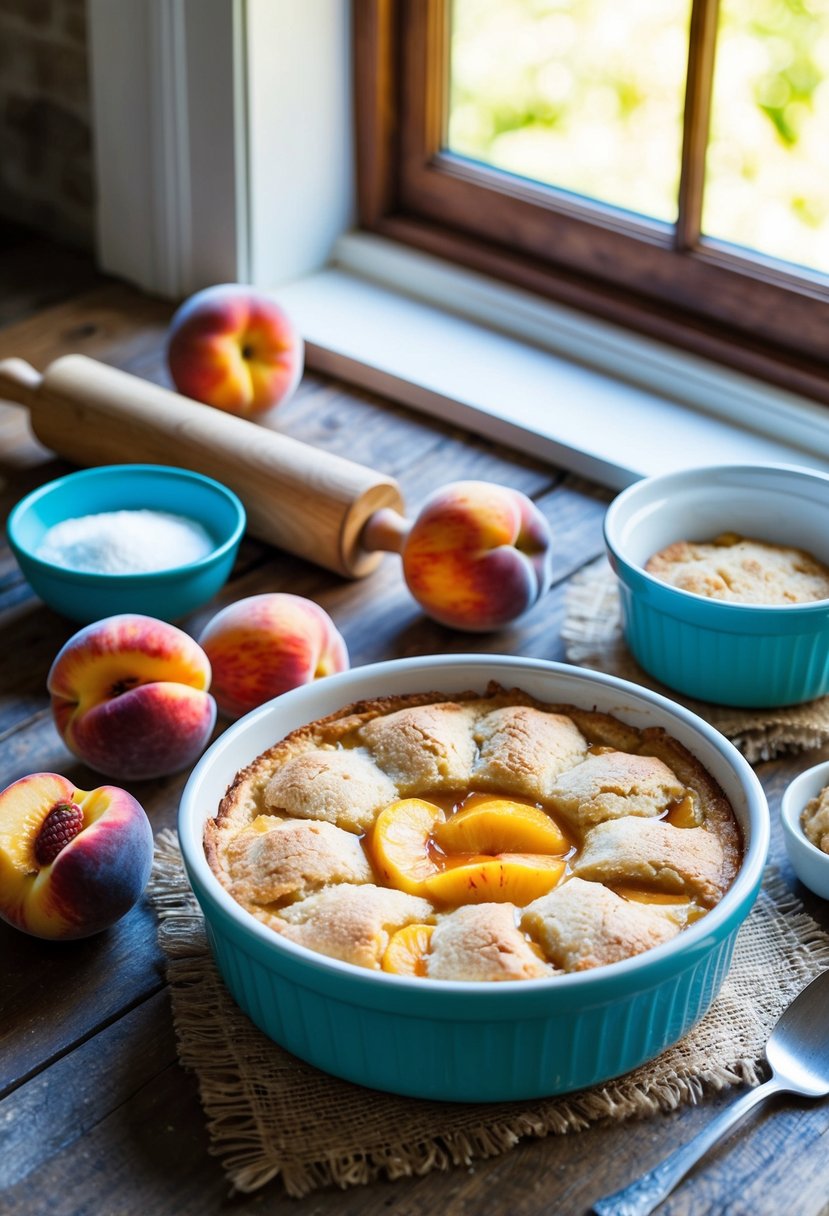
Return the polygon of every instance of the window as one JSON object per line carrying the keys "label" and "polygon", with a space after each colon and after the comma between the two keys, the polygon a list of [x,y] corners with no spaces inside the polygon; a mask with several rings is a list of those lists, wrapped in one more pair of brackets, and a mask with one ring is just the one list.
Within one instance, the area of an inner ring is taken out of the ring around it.
{"label": "window", "polygon": [[829,403],[829,0],[651,0],[623,6],[612,0],[354,0],[359,210],[363,226]]}

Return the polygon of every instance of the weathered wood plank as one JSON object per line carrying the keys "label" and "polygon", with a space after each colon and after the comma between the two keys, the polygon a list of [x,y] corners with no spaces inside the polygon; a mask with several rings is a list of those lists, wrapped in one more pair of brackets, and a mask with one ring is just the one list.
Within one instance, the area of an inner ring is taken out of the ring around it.
{"label": "weathered wood plank", "polygon": [[41,370],[62,354],[81,353],[120,366],[140,352],[158,351],[163,345],[167,325],[172,312],[171,305],[142,295],[122,284],[107,284],[0,329],[0,357],[17,356],[25,359]]}
{"label": "weathered wood plank", "polygon": [[[203,1122],[193,1084],[176,1063],[171,1063],[132,1095],[123,1082],[135,1074],[129,1065],[119,1080],[123,1101],[86,1129],[81,1139],[72,1139],[4,1193],[4,1212],[11,1216],[37,1216],[47,1210],[55,1216],[130,1216],[168,1216],[225,1211],[228,1186],[207,1154]],[[136,1049],[126,1042],[122,1049],[130,1054]]]}
{"label": "weathered wood plank", "polygon": [[163,986],[163,958],[157,947],[155,917],[144,899],[116,925],[98,936],[76,942],[51,943],[30,938],[0,923],[0,955],[3,959],[3,1007],[0,1019],[0,1043],[4,1044],[0,1069],[0,1095],[6,1093],[133,1005]]}
{"label": "weathered wood plank", "polygon": [[17,1088],[4,1103],[0,1120],[0,1190],[16,1185],[37,1172],[52,1155],[73,1145],[127,1099],[176,1060],[176,1054],[168,996],[161,991],[55,1062],[53,1066]]}

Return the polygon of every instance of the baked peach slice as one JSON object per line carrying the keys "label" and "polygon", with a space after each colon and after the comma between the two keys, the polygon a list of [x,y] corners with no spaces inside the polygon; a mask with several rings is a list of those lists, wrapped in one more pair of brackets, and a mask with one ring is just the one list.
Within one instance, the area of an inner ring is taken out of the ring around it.
{"label": "baked peach slice", "polygon": [[679,828],[692,828],[700,826],[701,822],[700,810],[696,799],[692,792],[688,791],[685,795],[670,806],[665,817],[666,821]]}
{"label": "baked peach slice", "polygon": [[526,855],[505,853],[497,856],[482,856],[475,858],[459,858],[456,865],[450,857],[447,866],[424,881],[425,895],[440,904],[456,906],[472,903],[487,902],[511,903],[519,907],[523,907],[550,891],[559,883],[565,872],[564,859],[537,854]]}
{"label": "baked peach slice", "polygon": [[390,803],[378,816],[371,839],[371,849],[381,881],[407,893],[432,899],[443,905],[459,905],[474,902],[511,902],[521,907],[551,890],[562,878],[566,865],[561,855],[569,852],[570,844],[553,820],[537,807],[502,798],[483,798],[446,819],[442,808],[423,799],[411,798]]}
{"label": "baked peach slice", "polygon": [[629,901],[666,909],[666,913],[674,914],[686,924],[692,924],[704,915],[706,910],[689,898],[687,894],[672,893],[633,885],[615,884],[610,888],[616,894]]}
{"label": "baked peach slice", "polygon": [[446,854],[484,854],[495,855],[507,852],[531,854],[565,854],[569,851],[570,843],[552,818],[538,807],[503,798],[488,798],[463,808],[443,823],[438,823],[434,830],[434,841]]}
{"label": "baked peach slice", "polygon": [[656,905],[673,906],[685,905],[689,902],[687,895],[628,885],[616,884],[610,888],[619,896],[630,901]]}
{"label": "baked peach slice", "polygon": [[427,957],[429,953],[431,939],[435,926],[423,923],[412,923],[398,930],[392,935],[382,960],[382,969],[387,972],[402,975],[425,977],[427,973]]}
{"label": "baked peach slice", "polygon": [[429,846],[435,827],[445,819],[442,808],[422,799],[409,798],[393,802],[383,809],[376,820],[370,842],[371,852],[382,882],[406,893],[423,897],[426,893],[426,881],[438,871],[438,865]]}

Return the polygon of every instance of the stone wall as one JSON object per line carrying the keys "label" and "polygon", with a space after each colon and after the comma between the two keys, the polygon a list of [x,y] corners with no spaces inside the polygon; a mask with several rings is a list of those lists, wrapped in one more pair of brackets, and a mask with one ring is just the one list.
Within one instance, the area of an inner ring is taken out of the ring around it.
{"label": "stone wall", "polygon": [[84,0],[0,0],[0,216],[46,233],[57,240],[91,250],[93,242],[94,198],[91,147],[89,88]]}

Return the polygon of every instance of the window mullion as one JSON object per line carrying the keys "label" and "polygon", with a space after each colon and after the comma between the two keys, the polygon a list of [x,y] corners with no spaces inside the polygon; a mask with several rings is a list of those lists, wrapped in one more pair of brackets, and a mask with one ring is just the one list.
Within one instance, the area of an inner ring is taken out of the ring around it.
{"label": "window mullion", "polygon": [[719,0],[693,0],[690,24],[689,52],[686,85],[680,181],[678,203],[678,214],[675,231],[675,247],[679,250],[688,250],[697,247],[701,230],[706,149],[708,140],[719,4]]}
{"label": "window mullion", "polygon": [[447,134],[446,127],[448,115],[449,93],[451,0],[428,0],[426,7],[425,34],[426,89],[424,123],[425,149],[430,158],[442,150]]}
{"label": "window mullion", "polygon": [[370,227],[396,206],[398,145],[398,115],[395,104],[397,46],[398,42],[397,13],[394,0],[352,0],[352,35],[355,77],[355,154],[357,166],[357,199],[360,222]]}

